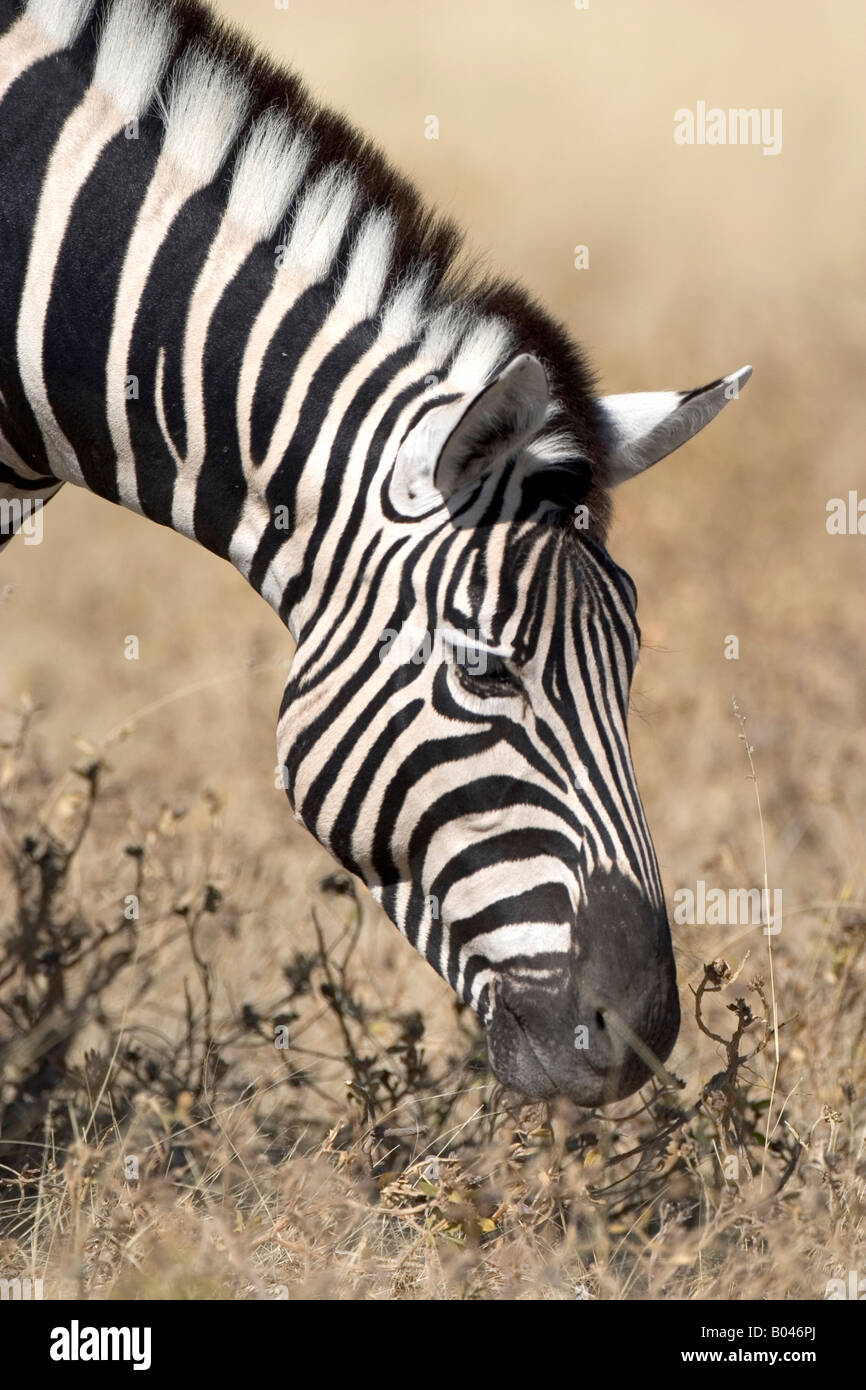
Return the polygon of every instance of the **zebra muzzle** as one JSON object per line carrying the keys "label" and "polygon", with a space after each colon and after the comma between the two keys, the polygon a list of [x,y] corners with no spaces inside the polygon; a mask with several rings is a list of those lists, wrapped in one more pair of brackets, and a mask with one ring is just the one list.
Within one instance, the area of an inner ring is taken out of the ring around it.
{"label": "zebra muzzle", "polygon": [[631,881],[613,873],[595,883],[578,913],[574,931],[574,949],[535,983],[502,969],[494,995],[494,1003],[487,1029],[490,1063],[499,1080],[529,1097],[564,1095],[581,1106],[599,1106],[632,1094],[654,1074],[669,1081],[663,1065],[677,1038],[680,1014],[673,955],[666,913],[652,904]]}

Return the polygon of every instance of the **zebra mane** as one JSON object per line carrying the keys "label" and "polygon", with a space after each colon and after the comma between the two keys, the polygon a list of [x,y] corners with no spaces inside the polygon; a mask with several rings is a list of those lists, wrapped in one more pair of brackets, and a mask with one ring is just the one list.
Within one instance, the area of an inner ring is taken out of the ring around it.
{"label": "zebra mane", "polygon": [[604,534],[608,513],[607,494],[594,478],[591,461],[603,459],[608,432],[596,402],[592,369],[565,328],[518,283],[482,273],[477,261],[463,254],[463,233],[454,222],[426,206],[412,183],[394,167],[374,143],[340,114],[316,102],[297,74],[264,55],[241,33],[198,0],[28,0],[27,13],[85,64],[95,63],[95,79],[108,87],[120,105],[145,84],[139,73],[157,68],[156,100],[150,87],[141,117],[158,112],[165,124],[165,140],[181,166],[206,168],[214,180],[222,167],[228,177],[214,189],[257,239],[264,241],[283,228],[304,256],[318,256],[323,271],[346,250],[346,233],[367,237],[364,278],[370,312],[411,314],[423,332],[437,319],[451,354],[474,361],[469,386],[482,386],[514,352],[532,352],[543,362],[555,408],[549,419],[549,449],[544,434],[532,446],[542,468],[550,461],[566,510],[580,502],[588,506],[596,536]]}

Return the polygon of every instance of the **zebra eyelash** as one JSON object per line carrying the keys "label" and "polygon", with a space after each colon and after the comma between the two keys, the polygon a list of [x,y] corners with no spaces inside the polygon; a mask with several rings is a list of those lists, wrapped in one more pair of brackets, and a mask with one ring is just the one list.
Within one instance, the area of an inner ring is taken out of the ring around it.
{"label": "zebra eyelash", "polygon": [[484,671],[475,671],[461,661],[454,662],[454,666],[459,682],[465,691],[482,699],[523,697],[525,694],[523,685],[514,669],[501,657],[493,654],[486,654],[485,667]]}

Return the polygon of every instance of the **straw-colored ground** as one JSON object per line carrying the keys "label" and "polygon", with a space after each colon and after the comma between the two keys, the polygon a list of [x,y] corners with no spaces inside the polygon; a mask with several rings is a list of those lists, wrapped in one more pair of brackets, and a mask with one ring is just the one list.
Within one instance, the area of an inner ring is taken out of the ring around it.
{"label": "straw-colored ground", "polygon": [[[504,270],[524,279],[590,347],[606,390],[693,386],[752,361],[755,379],[710,431],[619,495],[610,549],[638,582],[645,646],[633,693],[632,746],[670,901],[678,887],[760,887],[764,873],[761,820],[731,697],[736,695],[757,770],[770,887],[783,890],[783,924],[771,947],[759,927],[675,926],[685,1023],[670,1065],[685,1087],[587,1116],[569,1107],[510,1109],[485,1070],[472,1021],[369,901],[321,885],[334,866],[294,823],[274,780],[273,726],[290,645],[275,617],[227,566],[172,535],[69,489],[50,505],[42,547],[11,546],[0,569],[3,860],[0,916],[10,962],[26,955],[15,922],[40,920],[39,960],[0,976],[0,1039],[16,1039],[6,1057],[0,1272],[43,1275],[46,1296],[235,1297],[823,1298],[828,1278],[866,1271],[863,1204],[866,1174],[865,535],[828,536],[826,502],[866,488],[864,391],[863,7],[631,0],[579,10],[562,1],[422,4],[221,0],[274,53],[300,66],[320,95],[353,115]],[[707,105],[782,108],[783,151],[674,144],[673,111]],[[730,1050],[698,1029],[693,992],[708,978],[701,1019],[726,1041],[749,1019],[725,1008],[741,996],[757,1018]],[[46,827],[68,848],[96,791],[92,817],[77,853],[45,860]],[[763,999],[780,1032],[750,1062],[739,1061],[766,1038]],[[723,957],[734,972],[751,952],[733,986],[703,968]],[[122,924],[124,895],[139,892],[140,922]],[[274,1019],[289,1025],[290,1051],[272,1048]],[[123,658],[127,635],[140,637],[140,660]],[[589,269],[573,268],[575,246],[589,247]],[[424,139],[427,116],[439,116],[439,141]],[[739,638],[739,660],[724,659],[728,637]]]}

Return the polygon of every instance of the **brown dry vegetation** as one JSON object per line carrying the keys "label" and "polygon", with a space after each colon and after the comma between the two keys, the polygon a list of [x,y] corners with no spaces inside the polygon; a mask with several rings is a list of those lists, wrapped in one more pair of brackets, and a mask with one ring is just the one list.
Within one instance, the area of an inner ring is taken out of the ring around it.
{"label": "brown dry vegetation", "polygon": [[[353,114],[504,269],[528,281],[592,351],[606,390],[691,386],[752,360],[757,372],[745,395],[702,438],[621,493],[610,548],[638,581],[645,646],[633,693],[632,745],[667,888],[760,886],[764,871],[760,817],[731,696],[737,696],[758,774],[770,885],[784,890],[784,929],[770,944],[759,927],[675,926],[685,1022],[669,1067],[681,1082],[588,1116],[566,1105],[515,1107],[491,1081],[475,1027],[442,983],[293,821],[273,775],[273,726],[290,646],[276,619],[225,565],[159,529],[68,489],[50,505],[42,547],[12,546],[2,558],[0,1036],[4,1049],[0,1272],[43,1275],[48,1297],[822,1298],[829,1277],[865,1270],[866,1097],[864,696],[866,536],[827,536],[825,502],[866,484],[863,462],[863,113],[858,67],[866,23],[861,7],[625,0],[579,12],[564,3],[357,5],[223,1],[274,52],[300,65],[323,97]],[[753,148],[677,148],[672,139],[673,110],[697,102],[783,108],[784,146],[777,158]],[[590,246],[590,270],[571,268],[575,244]],[[139,635],[141,660],[124,660],[125,635]],[[438,143],[422,138],[429,113],[442,123]],[[140,897],[139,921],[124,918],[126,894]],[[290,1049],[273,1048],[274,1025],[287,1025]],[[727,635],[739,636],[739,661],[723,659]]]}

